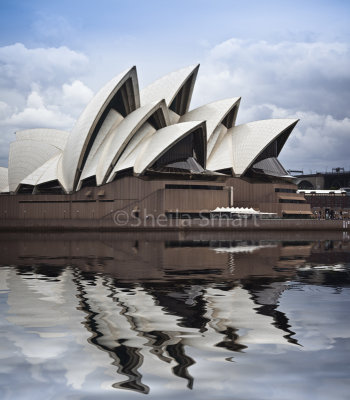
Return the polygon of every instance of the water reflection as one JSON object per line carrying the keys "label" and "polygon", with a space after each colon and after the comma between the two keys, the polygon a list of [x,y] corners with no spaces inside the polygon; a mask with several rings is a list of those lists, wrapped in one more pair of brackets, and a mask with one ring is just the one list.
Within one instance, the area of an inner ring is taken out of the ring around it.
{"label": "water reflection", "polygon": [[[343,241],[304,241],[284,242],[269,240],[172,240],[152,239],[122,240],[109,235],[100,240],[57,237],[53,240],[40,237],[8,238],[1,241],[0,295],[1,319],[0,334],[1,340],[0,395],[4,398],[66,398],[69,394],[84,398],[106,398],[115,396],[115,389],[126,398],[141,393],[160,398],[192,393],[203,398],[212,398],[212,389],[216,387],[218,398],[267,398],[269,379],[276,387],[276,398],[292,398],[311,393],[299,373],[298,365],[310,358],[310,354],[319,354],[336,349],[340,370],[334,364],[334,357],[328,355],[340,398],[348,386],[345,376],[349,371],[346,355],[350,338],[347,311],[349,305],[350,263],[350,243]],[[267,371],[280,377],[285,382],[291,378],[304,384],[293,388],[290,397],[286,396],[273,377],[255,369],[259,363]],[[258,391],[250,387],[250,380],[265,378]],[[10,377],[21,376],[21,384],[16,386]],[[319,362],[323,375],[328,376]],[[307,371],[307,378],[314,376]]]}

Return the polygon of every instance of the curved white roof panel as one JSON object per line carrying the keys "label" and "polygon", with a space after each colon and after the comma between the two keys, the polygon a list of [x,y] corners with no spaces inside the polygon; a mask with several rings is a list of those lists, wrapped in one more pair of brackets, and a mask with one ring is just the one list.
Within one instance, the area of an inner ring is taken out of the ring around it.
{"label": "curved white roof panel", "polygon": [[148,143],[147,139],[156,132],[155,128],[150,124],[146,122],[136,133],[130,141],[112,171],[107,181],[107,182],[111,182],[114,178],[116,173],[129,168],[133,168],[137,158],[144,150]]}
{"label": "curved white roof panel", "polygon": [[80,190],[82,184],[85,179],[93,177],[96,175],[96,170],[98,163],[99,159],[98,154],[95,154],[93,158],[90,160],[88,165],[85,165],[83,172],[80,177],[76,190]]}
{"label": "curved white roof panel", "polygon": [[219,126],[215,129],[210,138],[208,141],[207,148],[207,158],[208,160],[212,153],[215,149],[220,143],[222,139],[226,134],[227,133],[227,129],[223,124],[219,124]]}
{"label": "curved white roof panel", "polygon": [[39,185],[47,183],[56,180],[58,180],[62,186],[62,184],[59,179],[58,176],[58,167],[60,159],[62,158],[62,154],[58,154],[58,155],[51,159],[49,165],[47,162],[47,167],[45,171],[41,176],[37,182],[37,185]]}
{"label": "curved white roof panel", "polygon": [[16,132],[16,140],[33,140],[48,143],[62,150],[65,148],[69,134],[69,132],[64,131],[55,129],[40,128],[36,129],[22,130]]}
{"label": "curved white roof panel", "polygon": [[111,134],[106,142],[105,142],[103,150],[100,156],[98,165],[96,171],[96,180],[98,185],[106,182],[118,159],[133,136],[152,115],[159,111],[160,111],[163,117],[163,122],[160,123],[162,127],[169,125],[169,119],[166,105],[163,99],[161,102],[148,104],[136,110],[127,116],[116,128]]}
{"label": "curved white roof panel", "polygon": [[272,119],[266,120],[257,121],[233,127],[226,133],[231,136],[232,140],[233,162],[233,168],[236,175],[242,175],[253,163],[260,154],[264,151],[266,147],[274,141],[289,128],[292,130],[298,121],[297,119]]}
{"label": "curved white roof panel", "polygon": [[8,169],[4,167],[0,167],[0,192],[4,190],[8,185]]}
{"label": "curved white roof panel", "polygon": [[178,123],[180,118],[180,116],[173,111],[169,109],[168,108],[170,123],[171,125],[174,124]]}
{"label": "curved white roof panel", "polygon": [[242,175],[254,162],[258,157],[270,144],[276,140],[288,129],[292,130],[298,120],[294,119],[271,119],[269,120],[256,121],[250,123],[232,127],[216,144],[208,159],[207,168],[211,170],[216,171],[227,169],[232,169],[237,176]]}
{"label": "curved white roof panel", "polygon": [[113,132],[123,119],[124,119],[122,115],[113,109],[108,112],[108,114],[97,134],[96,138],[92,146],[80,177],[78,188],[79,189],[83,180],[90,177],[95,175],[95,174],[99,159],[99,156],[104,143],[108,138],[112,131]]}
{"label": "curved white roof panel", "polygon": [[31,140],[18,140],[10,144],[9,163],[9,187],[11,192],[15,191],[22,180],[33,172],[52,157],[60,153],[61,150],[54,146],[48,143]]}
{"label": "curved white roof panel", "polygon": [[217,171],[227,169],[233,169],[233,159],[232,140],[231,136],[226,131],[226,133],[221,140],[217,142],[215,148],[210,155],[207,160],[207,169],[213,171]]}
{"label": "curved white roof panel", "polygon": [[209,158],[217,142],[221,140],[221,139],[228,129],[234,126],[241,98],[239,97],[222,100],[207,104],[190,111],[180,118],[180,122],[191,121],[200,121],[205,120],[207,127],[207,139],[208,143],[207,148],[207,158]]}
{"label": "curved white roof panel", "polygon": [[51,158],[25,178],[19,183],[29,185],[36,186],[45,183],[53,181],[58,179],[57,172],[58,165],[59,161],[62,156],[62,153],[60,153]]}
{"label": "curved white roof panel", "polygon": [[183,107],[184,111],[182,114],[188,111],[189,105],[192,96],[193,88],[200,64],[186,67],[162,77],[146,87],[142,89],[140,93],[142,105],[160,100],[165,99],[167,105],[169,108],[181,90],[188,83],[187,93],[184,93],[182,101],[184,101]]}
{"label": "curved white roof panel", "polygon": [[142,152],[139,153],[134,165],[134,172],[137,174],[141,174],[154,163],[168,150],[180,140],[194,131],[199,128],[202,128],[204,137],[206,134],[205,122],[191,121],[193,122],[186,122],[166,127],[157,131],[152,135],[147,138],[147,142]]}
{"label": "curved white roof panel", "polygon": [[[231,119],[227,128],[231,128],[234,124],[237,111],[240,101],[241,97],[235,97],[210,103],[197,108],[188,112],[181,117],[179,122],[196,121],[206,121],[207,129],[207,138],[208,142],[214,131],[223,121],[228,114],[232,111],[234,111],[234,114]],[[235,106],[237,108],[234,110]]]}
{"label": "curved white roof panel", "polygon": [[86,163],[88,163],[89,159],[92,159],[107,136],[111,130],[116,128],[116,126],[125,118],[119,113],[113,109],[111,109],[102,124],[93,143],[87,159]]}
{"label": "curved white roof panel", "polygon": [[128,90],[128,95],[124,96],[129,106],[131,112],[140,106],[136,68],[134,67],[129,70],[123,72],[114,78],[103,87],[94,97],[87,106],[79,118],[68,139],[67,145],[63,155],[61,166],[62,166],[62,173],[67,191],[70,192],[74,189],[78,181],[83,164],[83,160],[87,158],[86,152],[92,145],[91,140],[93,135],[98,128],[98,124],[103,122],[101,118],[106,117],[105,113],[111,105],[111,103],[117,99],[118,93],[127,82],[132,82],[130,87],[134,90]]}

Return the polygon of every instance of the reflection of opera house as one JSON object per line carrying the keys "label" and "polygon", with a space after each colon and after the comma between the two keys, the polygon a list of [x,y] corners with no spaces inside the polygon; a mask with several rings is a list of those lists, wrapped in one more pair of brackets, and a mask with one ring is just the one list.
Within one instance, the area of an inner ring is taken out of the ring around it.
{"label": "reflection of opera house", "polygon": [[[29,372],[31,385],[42,385],[44,379],[52,383],[52,370],[61,376],[60,384],[88,391],[92,382],[143,393],[157,393],[157,384],[174,388],[197,387],[208,381],[212,385],[221,373],[228,380],[240,380],[239,371],[244,375],[250,352],[259,351],[260,355],[279,354],[286,358],[286,352],[300,349],[310,332],[305,335],[288,307],[280,307],[281,299],[302,276],[304,283],[319,285],[323,283],[338,290],[349,281],[339,267],[349,260],[349,244],[339,242],[329,243],[247,241],[217,240],[213,241],[145,240],[123,240],[113,234],[103,235],[100,241],[87,235],[84,241],[69,234],[53,236],[49,241],[35,235],[26,238],[22,235],[0,241],[1,264],[0,273],[0,288],[5,300],[0,305],[7,321],[2,335],[3,345],[2,361],[8,374],[14,377],[20,376],[23,386],[23,368]],[[325,249],[335,265],[336,272],[325,265],[322,255]],[[256,378],[261,377],[262,369],[260,361],[257,365]],[[303,313],[304,304],[297,302],[298,312]]]}
{"label": "reflection of opera house", "polygon": [[88,104],[70,133],[52,129],[35,129],[16,132],[16,140],[11,144],[8,169],[0,167],[0,218],[53,219],[108,219],[115,211],[124,210],[142,218],[147,214],[172,216],[187,213],[195,217],[201,211],[209,212],[217,207],[253,207],[265,212],[274,212],[281,216],[310,214],[310,209],[303,196],[296,193],[296,186],[277,158],[297,122],[295,119],[278,119],[258,121],[235,126],[240,98],[230,98],[189,110],[193,90],[199,66],[191,66],[165,76],[140,91],[135,67],[120,74],[105,85]]}
{"label": "reflection of opera house", "polygon": [[[35,273],[35,278],[27,273],[15,273],[0,269],[0,276],[5,288],[11,291],[9,298],[8,322],[18,330],[12,329],[9,338],[10,348],[15,347],[18,354],[45,376],[45,370],[63,364],[68,384],[76,389],[87,385],[91,376],[114,387],[147,393],[155,375],[160,382],[171,383],[176,386],[192,388],[193,381],[202,377],[190,368],[196,363],[203,366],[218,359],[233,358],[248,347],[264,343],[276,347],[296,346],[294,341],[288,337],[292,333],[275,326],[272,315],[259,314],[255,309],[259,306],[252,299],[249,291],[239,286],[221,289],[197,285],[188,285],[188,299],[181,309],[175,295],[180,297],[187,293],[162,291],[162,286],[154,288],[138,284],[126,287],[116,285],[111,278],[100,276],[82,278],[76,270],[67,268],[56,278]],[[207,362],[191,356],[192,352],[205,352]],[[32,379],[35,384],[37,373]],[[13,364],[9,362],[9,371]]]}
{"label": "reflection of opera house", "polygon": [[[219,360],[227,362],[253,346],[266,345],[276,349],[296,347],[297,341],[285,315],[277,309],[278,299],[285,289],[285,279],[296,273],[294,268],[280,272],[274,270],[274,265],[285,266],[283,257],[297,258],[299,266],[310,252],[310,246],[285,249],[276,244],[243,243],[220,241],[210,243],[152,242],[122,242],[118,240],[103,243],[74,241],[70,243],[70,252],[63,252],[64,241],[43,242],[39,240],[9,241],[4,262],[15,265],[17,269],[0,268],[1,290],[9,290],[7,318],[12,327],[9,341],[29,364],[37,367],[34,381],[55,365],[63,365],[67,382],[76,389],[87,385],[92,376],[115,387],[147,393],[155,375],[162,383],[191,388],[195,381],[201,379],[201,369],[194,368],[195,364],[204,370]],[[150,276],[143,277],[147,266],[154,266]],[[99,255],[95,259],[86,256],[89,245],[91,254]],[[45,257],[48,246],[51,257]],[[36,251],[41,244],[42,252]]]}

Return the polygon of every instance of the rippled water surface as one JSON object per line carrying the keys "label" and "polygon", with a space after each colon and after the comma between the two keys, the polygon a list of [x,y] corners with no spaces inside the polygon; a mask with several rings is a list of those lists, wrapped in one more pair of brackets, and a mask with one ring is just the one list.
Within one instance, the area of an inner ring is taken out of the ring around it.
{"label": "rippled water surface", "polygon": [[0,245],[0,399],[132,399],[136,398],[167,399],[348,399],[350,391],[350,242],[346,240],[321,241],[214,238],[181,238],[117,236],[111,234],[106,236],[23,236],[1,237]]}

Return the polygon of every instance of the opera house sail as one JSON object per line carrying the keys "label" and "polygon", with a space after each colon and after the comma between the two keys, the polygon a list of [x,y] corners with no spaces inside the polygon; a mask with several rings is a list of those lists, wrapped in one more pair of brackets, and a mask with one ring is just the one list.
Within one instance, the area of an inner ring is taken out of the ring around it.
{"label": "opera house sail", "polygon": [[108,219],[114,212],[121,210],[141,216],[161,214],[171,218],[187,213],[190,217],[222,207],[250,207],[282,216],[309,215],[310,209],[302,194],[297,194],[293,180],[278,160],[278,156],[298,120],[294,119],[272,119],[237,125],[236,120],[241,98],[233,97],[191,109],[190,105],[199,65],[184,68],[163,77],[141,90],[139,88],[136,66],[124,71],[111,80],[96,94],[83,111],[70,132],[46,128],[31,129],[16,132],[15,140],[10,146],[8,168],[0,167],[0,219],[74,219],[99,220]]}

